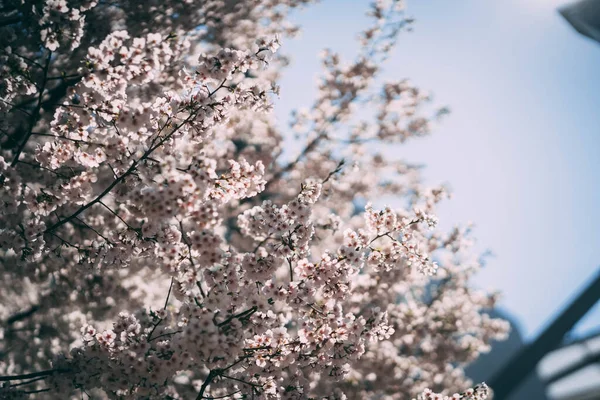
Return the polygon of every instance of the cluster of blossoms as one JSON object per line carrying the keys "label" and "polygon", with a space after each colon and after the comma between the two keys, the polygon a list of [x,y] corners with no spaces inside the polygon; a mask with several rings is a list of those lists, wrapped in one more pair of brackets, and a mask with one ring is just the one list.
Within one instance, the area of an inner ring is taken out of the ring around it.
{"label": "cluster of blossoms", "polygon": [[[471,288],[470,279],[480,266],[467,229],[458,227],[449,233],[437,231],[436,205],[448,196],[443,187],[425,187],[415,166],[381,156],[371,144],[394,145],[428,133],[443,109],[427,116],[428,96],[404,81],[385,83],[380,91],[373,88],[380,65],[403,30],[410,26],[401,0],[375,1],[369,13],[374,23],[360,35],[360,55],[351,63],[329,50],[323,57],[324,72],[313,107],[294,113],[291,127],[304,142],[297,157],[281,158],[284,134],[274,123],[271,99],[279,93],[276,82],[288,59],[278,53],[280,39],[297,31],[286,19],[289,12],[307,0],[156,1],[5,0],[0,8],[0,359],[0,398],[211,399],[215,398],[298,399],[486,399],[486,385],[473,388],[462,368],[507,334],[507,323],[487,315],[497,297]],[[358,103],[373,107],[374,122],[352,120]],[[403,200],[401,206],[381,208],[367,201],[386,196]]]}
{"label": "cluster of blossoms", "polygon": [[430,389],[426,389],[423,393],[413,400],[461,400],[459,399],[468,400],[484,400],[488,398],[489,394],[489,389],[485,384],[481,384],[460,394],[455,394],[451,396],[433,393]]}

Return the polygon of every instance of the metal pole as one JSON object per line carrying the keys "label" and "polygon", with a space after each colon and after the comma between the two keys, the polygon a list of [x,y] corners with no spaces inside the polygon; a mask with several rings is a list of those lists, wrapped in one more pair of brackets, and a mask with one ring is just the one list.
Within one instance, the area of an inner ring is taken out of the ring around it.
{"label": "metal pole", "polygon": [[600,297],[600,272],[597,272],[596,276],[592,282],[551,324],[536,340],[526,346],[514,357],[493,377],[489,383],[494,392],[494,400],[503,400],[526,379],[543,357],[550,351],[557,347],[567,332],[593,307]]}

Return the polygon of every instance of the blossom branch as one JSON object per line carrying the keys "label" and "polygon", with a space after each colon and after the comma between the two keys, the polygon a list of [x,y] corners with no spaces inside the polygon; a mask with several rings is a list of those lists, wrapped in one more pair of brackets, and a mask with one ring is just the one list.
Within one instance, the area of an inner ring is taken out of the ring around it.
{"label": "blossom branch", "polygon": [[32,114],[32,117],[30,121],[30,125],[29,129],[15,153],[11,166],[15,166],[19,159],[21,153],[25,147],[30,137],[37,122],[40,112],[42,105],[42,101],[46,87],[48,71],[52,54],[49,50],[43,70],[42,81],[41,87],[39,89],[37,104]]}

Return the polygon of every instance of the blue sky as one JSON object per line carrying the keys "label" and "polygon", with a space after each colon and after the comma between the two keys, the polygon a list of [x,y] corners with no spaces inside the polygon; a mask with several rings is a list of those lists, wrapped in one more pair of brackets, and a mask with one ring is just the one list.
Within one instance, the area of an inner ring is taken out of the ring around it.
{"label": "blue sky", "polygon": [[[478,287],[498,289],[503,292],[502,306],[515,316],[526,337],[534,337],[552,318],[595,274],[600,264],[600,159],[597,155],[600,147],[600,45],[577,34],[556,12],[560,0],[513,0],[493,1],[471,0],[408,0],[408,13],[417,19],[413,33],[405,33],[384,68],[382,78],[386,80],[409,78],[417,85],[433,92],[436,104],[449,106],[452,112],[431,137],[413,140],[394,153],[407,161],[427,165],[423,175],[430,184],[449,183],[455,196],[442,206],[439,214],[442,228],[473,220],[479,249],[489,249],[495,254],[475,281]],[[366,26],[366,1],[326,0],[296,14],[293,20],[304,27],[300,38],[284,41],[282,50],[294,60],[281,81],[281,98],[275,106],[280,125],[285,128],[290,110],[312,104],[319,70],[318,53],[325,46],[352,58],[356,50],[355,34]],[[580,333],[600,326],[600,309],[598,305],[576,329]]]}

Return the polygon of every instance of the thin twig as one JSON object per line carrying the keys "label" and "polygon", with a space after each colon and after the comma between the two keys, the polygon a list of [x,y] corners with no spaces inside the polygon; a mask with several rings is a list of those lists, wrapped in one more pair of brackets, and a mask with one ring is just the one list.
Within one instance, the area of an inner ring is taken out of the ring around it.
{"label": "thin twig", "polygon": [[93,145],[101,147],[106,147],[106,145],[102,143],[85,141],[85,140],[76,139],[63,136],[55,135],[47,133],[37,132],[33,132],[30,134],[37,136],[52,137],[52,138],[64,140],[69,141],[76,143],[89,145]]}
{"label": "thin twig", "polygon": [[[152,335],[156,329],[160,324],[163,320],[164,319],[158,319],[160,320],[156,323],[155,323],[152,329],[148,335],[147,342],[150,342],[157,338],[152,339]],[[163,309],[164,310],[166,309],[172,289],[174,281],[174,278],[171,278],[171,282],[170,284],[168,293],[165,302]]]}
{"label": "thin twig", "polygon": [[241,392],[241,390],[237,390],[237,391],[221,396],[213,397],[203,397],[204,399],[211,400],[221,399],[233,396],[234,395]]}
{"label": "thin twig", "polygon": [[172,289],[174,281],[174,279],[172,276],[169,289],[165,302],[163,309],[164,310],[166,310],[168,303],[169,299]]}
{"label": "thin twig", "polygon": [[246,318],[250,316],[257,311],[257,307],[253,306],[252,308],[231,316],[222,322],[217,324],[220,327],[225,325],[235,318]]}
{"label": "thin twig", "polygon": [[233,377],[223,374],[219,375],[221,376],[228,379],[240,382],[253,387],[261,387],[261,385],[245,381],[241,379]]}
{"label": "thin twig", "polygon": [[94,228],[78,217],[73,218],[80,222],[83,226],[91,230],[104,240],[105,240],[105,242],[111,245],[115,245],[111,241],[100,233]]}
{"label": "thin twig", "polygon": [[127,223],[120,215],[111,208],[101,201],[99,201],[99,205],[100,204],[106,208],[108,210],[120,220],[130,229],[137,232],[139,230],[135,228],[134,228]]}

